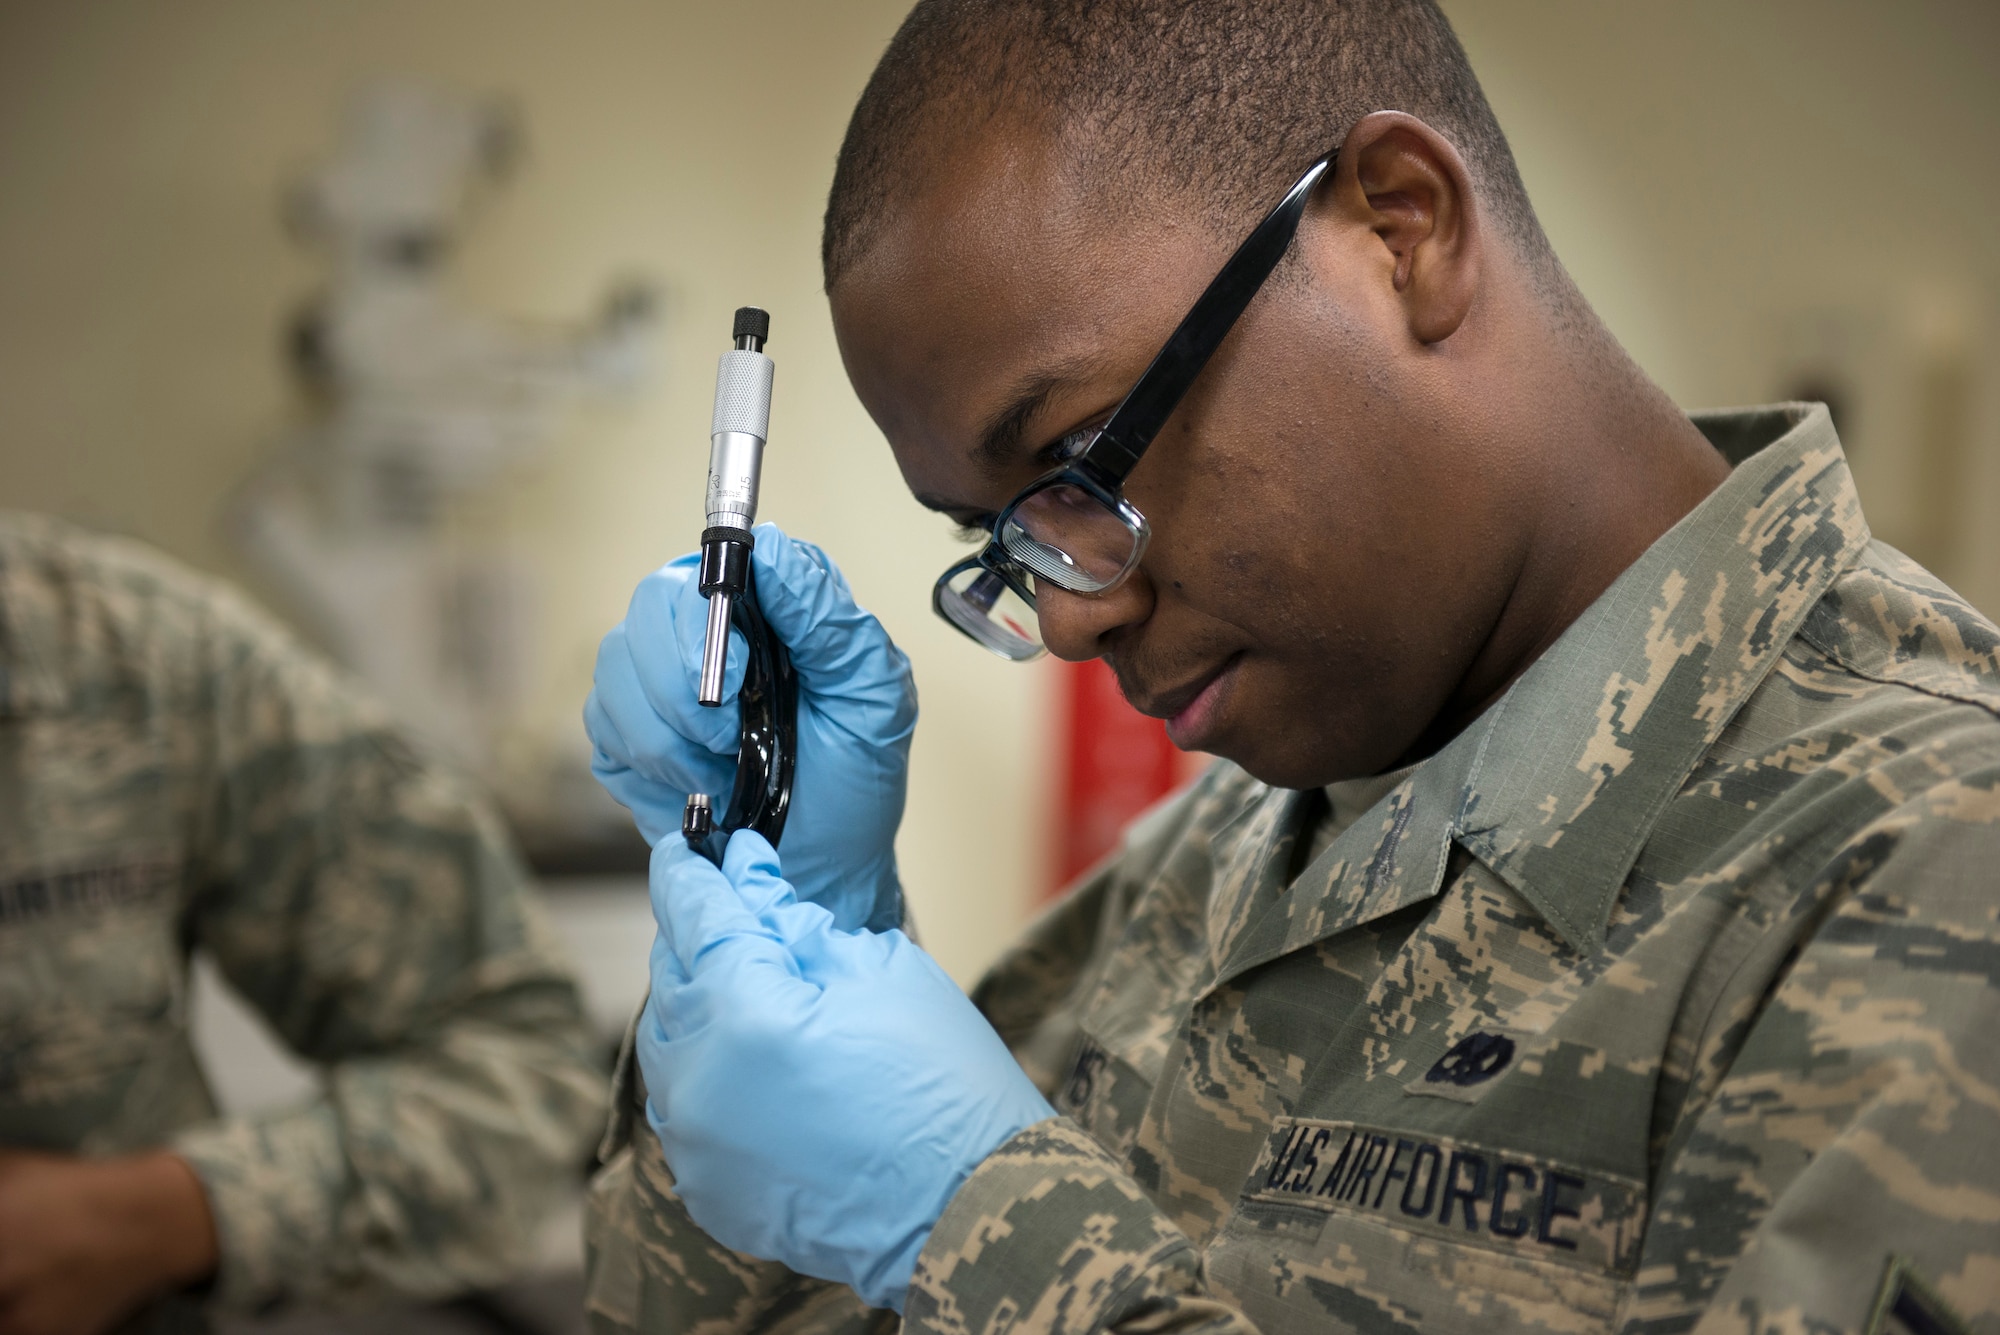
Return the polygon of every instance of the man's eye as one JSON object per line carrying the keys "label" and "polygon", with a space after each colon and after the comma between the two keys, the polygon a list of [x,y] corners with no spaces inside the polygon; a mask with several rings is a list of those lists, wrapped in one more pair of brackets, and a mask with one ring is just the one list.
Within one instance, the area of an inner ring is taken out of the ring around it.
{"label": "man's eye", "polygon": [[1084,452],[1095,439],[1101,430],[1101,426],[1091,426],[1068,433],[1052,445],[1048,452],[1051,462],[1059,464],[1069,462]]}
{"label": "man's eye", "polygon": [[954,525],[954,537],[957,541],[968,544],[976,544],[983,543],[991,537],[991,516],[982,518],[956,521]]}

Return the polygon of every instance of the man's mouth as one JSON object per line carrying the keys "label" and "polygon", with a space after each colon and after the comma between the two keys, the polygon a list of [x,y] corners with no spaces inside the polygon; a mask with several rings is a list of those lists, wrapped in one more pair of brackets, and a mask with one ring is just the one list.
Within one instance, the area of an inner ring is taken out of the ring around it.
{"label": "man's mouth", "polygon": [[1136,699],[1128,692],[1128,698],[1142,713],[1165,720],[1170,740],[1182,750],[1201,750],[1206,737],[1213,731],[1222,707],[1233,684],[1241,653],[1231,656],[1209,672],[1177,688]]}

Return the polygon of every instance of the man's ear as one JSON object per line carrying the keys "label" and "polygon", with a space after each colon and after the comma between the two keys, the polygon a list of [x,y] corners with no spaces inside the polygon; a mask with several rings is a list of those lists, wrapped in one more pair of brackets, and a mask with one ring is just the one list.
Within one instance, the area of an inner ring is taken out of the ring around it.
{"label": "man's ear", "polygon": [[1369,227],[1389,254],[1393,286],[1406,313],[1411,336],[1425,345],[1440,342],[1455,333],[1468,314],[1480,281],[1485,237],[1470,175],[1455,148],[1430,126],[1405,112],[1383,111],[1370,114],[1353,127],[1340,149],[1335,193],[1339,211]]}

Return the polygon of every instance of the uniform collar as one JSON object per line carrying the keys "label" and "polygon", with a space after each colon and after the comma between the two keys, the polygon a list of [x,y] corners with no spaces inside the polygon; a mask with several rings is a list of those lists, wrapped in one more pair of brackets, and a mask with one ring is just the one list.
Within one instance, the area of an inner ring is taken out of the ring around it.
{"label": "uniform collar", "polygon": [[1735,713],[1766,676],[1810,608],[1870,541],[1851,476],[1825,407],[1794,404],[1696,417],[1695,422],[1735,467],[1723,484],[1646,551],[1493,706],[1337,840],[1231,942],[1221,979],[1437,893],[1454,839],[1487,864],[1538,911],[1568,944],[1586,955],[1600,948],[1616,897],[1659,813]]}

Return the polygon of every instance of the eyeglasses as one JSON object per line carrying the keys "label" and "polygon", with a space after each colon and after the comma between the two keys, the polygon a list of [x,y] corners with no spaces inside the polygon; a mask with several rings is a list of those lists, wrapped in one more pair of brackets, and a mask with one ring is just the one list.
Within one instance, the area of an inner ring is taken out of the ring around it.
{"label": "eyeglasses", "polygon": [[1036,591],[1042,583],[1085,596],[1101,595],[1123,582],[1142,558],[1150,535],[1147,520],[1123,495],[1124,483],[1224,339],[1290,247],[1313,189],[1334,166],[1335,153],[1317,160],[1234,252],[1103,426],[1075,456],[1027,486],[998,513],[983,549],[947,570],[934,587],[933,610],[976,642],[1011,661],[1027,661],[1044,652],[1036,608]]}

